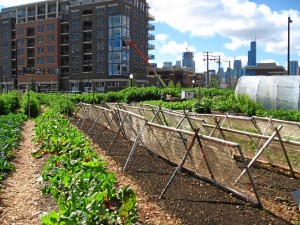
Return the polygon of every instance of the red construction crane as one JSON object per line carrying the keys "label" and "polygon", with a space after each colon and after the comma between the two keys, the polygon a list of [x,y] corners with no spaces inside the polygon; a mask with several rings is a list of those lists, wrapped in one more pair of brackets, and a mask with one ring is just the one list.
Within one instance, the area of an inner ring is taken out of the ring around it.
{"label": "red construction crane", "polygon": [[166,86],[166,85],[159,75],[158,75],[156,71],[153,67],[149,62],[147,58],[143,53],[138,47],[137,44],[129,41],[123,41],[123,46],[130,46],[135,48],[135,49],[141,56],[145,62],[149,67],[149,69],[153,71],[155,76],[160,82],[165,88]]}

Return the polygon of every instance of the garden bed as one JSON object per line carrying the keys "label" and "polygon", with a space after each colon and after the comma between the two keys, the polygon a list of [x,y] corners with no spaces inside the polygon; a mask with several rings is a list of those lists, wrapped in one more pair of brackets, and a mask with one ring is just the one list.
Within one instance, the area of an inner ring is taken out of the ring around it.
{"label": "garden bed", "polygon": [[[262,224],[296,224],[300,219],[300,214],[296,204],[292,198],[291,192],[300,187],[300,180],[294,179],[270,169],[257,166],[252,168],[251,172],[257,185],[258,191],[263,205],[263,209],[259,209],[254,207],[248,203],[235,197],[231,194],[227,193],[208,183],[184,171],[178,174],[167,191],[163,199],[158,199],[162,191],[176,167],[141,147],[138,147],[126,171],[126,175],[131,177],[139,184],[141,189],[155,202],[162,208],[182,221],[183,224]],[[120,165],[123,166],[128,156],[132,142],[122,138],[120,136],[108,154]],[[116,134],[108,130],[104,132],[96,143],[104,150],[108,150]],[[86,133],[91,126],[90,122],[86,121],[84,125],[83,129]]]}

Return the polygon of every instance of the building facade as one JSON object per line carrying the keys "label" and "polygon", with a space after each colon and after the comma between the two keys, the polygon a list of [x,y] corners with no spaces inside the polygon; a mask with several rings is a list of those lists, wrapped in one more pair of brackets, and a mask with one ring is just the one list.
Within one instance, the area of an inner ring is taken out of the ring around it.
{"label": "building facade", "polygon": [[248,51],[248,61],[247,66],[256,66],[256,41],[252,41],[250,44],[250,51]]}
{"label": "building facade", "polygon": [[193,52],[186,51],[188,52],[183,52],[182,63],[182,67],[189,69],[194,73],[195,73],[195,65],[194,56]]}
{"label": "building facade", "polygon": [[257,66],[249,66],[245,67],[246,73],[246,75],[255,75],[253,76],[260,75],[264,75],[268,76],[275,75],[283,75],[285,74],[285,70],[283,66],[277,66],[276,63],[257,63]]}
{"label": "building facade", "polygon": [[149,14],[149,6],[146,0],[51,0],[46,0],[38,2],[2,9],[0,16],[1,45],[0,51],[4,53],[0,56],[1,74],[1,83],[9,88],[16,87],[24,90],[30,82],[35,85],[35,89],[42,91],[56,90],[79,91],[98,91],[117,90],[128,86],[130,73],[134,75],[134,79],[142,81],[148,71],[147,64],[141,55],[134,47],[123,44],[129,41],[134,44],[147,59],[155,59],[148,52],[155,47],[149,43],[155,37],[148,32],[155,29],[151,22],[155,18]]}
{"label": "building facade", "polygon": [[237,79],[243,75],[242,72],[242,64],[241,60],[234,60],[233,65],[233,71],[234,69],[233,73],[235,74],[233,74]]}

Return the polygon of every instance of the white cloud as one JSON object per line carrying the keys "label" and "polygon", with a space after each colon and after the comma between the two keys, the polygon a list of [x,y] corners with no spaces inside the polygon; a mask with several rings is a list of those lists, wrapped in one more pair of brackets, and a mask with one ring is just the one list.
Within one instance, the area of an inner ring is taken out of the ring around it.
{"label": "white cloud", "polygon": [[178,43],[174,41],[169,41],[169,42],[160,47],[159,46],[160,54],[171,54],[175,56],[182,54],[182,52],[186,52],[187,50],[193,52],[197,51],[195,50],[197,49],[193,46],[189,46],[187,42]]}
{"label": "white cloud", "polygon": [[181,32],[192,36],[205,37],[219,35],[231,40],[223,46],[231,50],[235,50],[242,46],[248,45],[251,37],[255,36],[261,47],[265,49],[269,52],[286,54],[287,32],[287,19],[289,15],[296,22],[291,24],[291,31],[295,36],[294,45],[290,48],[300,54],[300,49],[296,46],[300,46],[300,22],[300,15],[299,11],[293,10],[287,11],[283,10],[279,12],[273,11],[267,6],[263,4],[259,5],[249,0],[196,0],[148,0],[151,7],[150,12],[154,15],[157,22],[164,23]]}
{"label": "white cloud", "polygon": [[168,38],[168,35],[166,34],[157,34],[156,36],[155,34],[155,39],[156,41],[164,43]]}

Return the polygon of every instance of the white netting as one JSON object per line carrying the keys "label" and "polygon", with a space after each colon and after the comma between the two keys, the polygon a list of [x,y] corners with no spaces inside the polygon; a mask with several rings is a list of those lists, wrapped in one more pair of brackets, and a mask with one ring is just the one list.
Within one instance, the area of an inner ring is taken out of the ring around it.
{"label": "white netting", "polygon": [[300,90],[300,76],[244,76],[239,79],[235,90],[236,94],[247,94],[252,99],[263,105],[267,109],[278,109],[280,108],[285,109],[289,109],[300,110]]}

